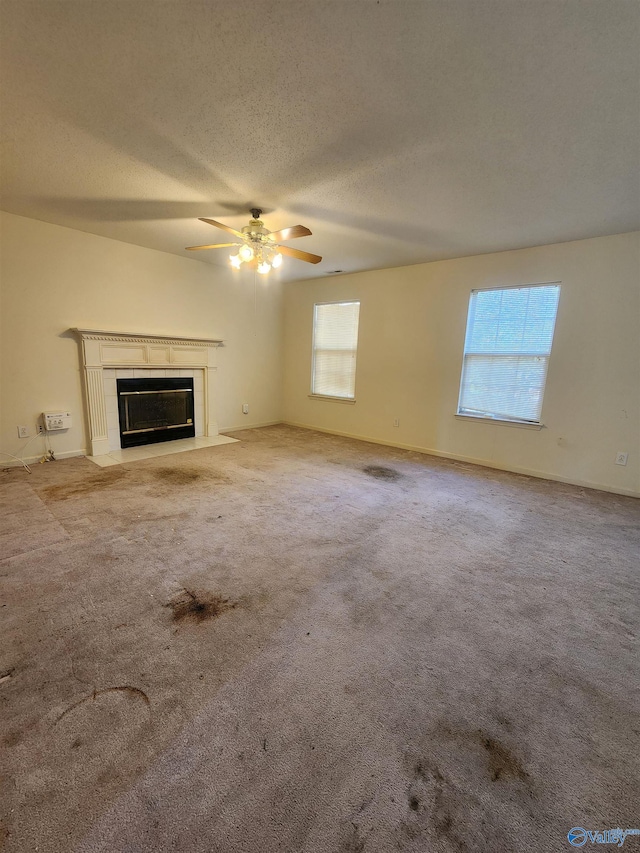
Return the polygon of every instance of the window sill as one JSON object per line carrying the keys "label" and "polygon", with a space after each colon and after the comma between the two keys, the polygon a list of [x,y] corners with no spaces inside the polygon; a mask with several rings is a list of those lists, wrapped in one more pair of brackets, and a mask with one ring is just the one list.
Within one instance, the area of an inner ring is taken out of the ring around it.
{"label": "window sill", "polygon": [[511,420],[495,418],[488,418],[479,416],[455,413],[454,417],[460,420],[481,422],[487,424],[494,424],[527,429],[539,431],[544,428],[544,424],[540,423],[530,423],[522,421]]}
{"label": "window sill", "polygon": [[310,394],[307,396],[311,399],[322,400],[336,402],[346,404],[355,404],[356,400],[348,398],[337,397],[325,395],[314,394]]}

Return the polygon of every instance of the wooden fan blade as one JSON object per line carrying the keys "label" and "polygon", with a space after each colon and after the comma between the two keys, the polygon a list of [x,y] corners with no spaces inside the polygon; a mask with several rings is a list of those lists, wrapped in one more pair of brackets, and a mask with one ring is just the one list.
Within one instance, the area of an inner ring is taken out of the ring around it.
{"label": "wooden fan blade", "polygon": [[271,232],[269,236],[277,242],[284,241],[295,238],[312,235],[312,233],[309,229],[301,225],[297,225],[274,232]]}
{"label": "wooden fan blade", "polygon": [[243,234],[240,232],[224,224],[211,219],[205,218],[198,218],[202,221],[209,224],[219,228],[228,232],[239,238],[243,238]]}
{"label": "wooden fan blade", "polygon": [[302,251],[290,247],[278,245],[278,250],[281,254],[296,258],[311,263],[316,264],[322,261],[322,257],[314,254]]}
{"label": "wooden fan blade", "polygon": [[239,245],[235,243],[225,243],[221,244],[215,244],[195,246],[186,247],[187,250],[194,250],[211,249],[227,247]]}

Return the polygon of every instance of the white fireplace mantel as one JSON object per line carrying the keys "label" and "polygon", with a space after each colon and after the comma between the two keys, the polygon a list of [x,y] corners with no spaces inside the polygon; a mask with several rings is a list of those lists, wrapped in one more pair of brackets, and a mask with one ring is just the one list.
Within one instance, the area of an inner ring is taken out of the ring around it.
{"label": "white fireplace mantel", "polygon": [[204,410],[205,416],[204,433],[208,436],[218,435],[218,426],[215,414],[216,393],[215,384],[217,367],[216,360],[217,349],[224,341],[216,339],[194,338],[179,336],[93,330],[76,328],[72,330],[81,340],[89,430],[90,455],[96,456],[109,453],[109,444],[103,375],[103,370],[107,368],[132,368],[145,369],[172,368],[201,369],[204,375]]}

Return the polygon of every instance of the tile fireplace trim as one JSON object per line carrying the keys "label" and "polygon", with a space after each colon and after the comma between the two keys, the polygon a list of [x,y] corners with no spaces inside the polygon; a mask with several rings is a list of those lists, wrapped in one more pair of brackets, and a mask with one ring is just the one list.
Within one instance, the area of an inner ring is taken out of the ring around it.
{"label": "tile fireplace trim", "polygon": [[89,450],[92,457],[110,453],[103,376],[104,368],[169,368],[202,369],[204,374],[204,435],[209,436],[218,436],[218,426],[215,411],[216,393],[217,349],[224,341],[217,339],[195,338],[181,336],[118,332],[75,328],[71,330],[81,342],[81,353],[84,375],[85,399],[89,428]]}

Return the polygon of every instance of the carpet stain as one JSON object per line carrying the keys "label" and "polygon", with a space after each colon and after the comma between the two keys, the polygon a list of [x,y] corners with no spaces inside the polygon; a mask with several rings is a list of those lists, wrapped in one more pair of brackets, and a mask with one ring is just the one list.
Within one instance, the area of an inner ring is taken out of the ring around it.
{"label": "carpet stain", "polygon": [[505,745],[493,738],[483,736],[481,732],[477,732],[482,744],[488,755],[489,767],[490,774],[493,781],[497,781],[506,776],[510,776],[525,780],[528,776],[519,760]]}
{"label": "carpet stain", "polygon": [[[431,766],[425,762],[417,761],[414,768],[414,780],[413,785],[422,782],[430,792],[431,808],[426,810],[436,834],[439,838],[444,838],[456,850],[462,852],[469,848],[456,830],[448,803],[455,802],[455,795],[449,790],[450,786],[439,768],[435,765]],[[412,794],[409,798],[409,808],[417,812],[422,804],[418,796]],[[413,805],[413,801],[417,801],[417,806]]]}
{"label": "carpet stain", "polygon": [[191,484],[202,478],[203,474],[201,470],[196,468],[174,468],[164,467],[153,470],[153,475],[158,479],[172,485],[186,485]]}
{"label": "carpet stain", "polygon": [[448,725],[440,726],[440,730],[445,736],[463,743],[470,743],[480,746],[486,753],[489,775],[492,781],[496,782],[509,777],[529,782],[529,776],[518,757],[513,753],[511,749],[495,737],[491,736],[479,729],[471,731],[459,730],[453,730]]}
{"label": "carpet stain", "polygon": [[[444,791],[445,785],[445,779],[438,767],[434,767],[432,773],[434,781],[434,791],[433,818],[435,829],[440,836],[453,837],[453,820],[446,803],[446,799]],[[459,849],[464,849],[464,843],[456,836],[454,836]]]}
{"label": "carpet stain", "polygon": [[84,496],[112,486],[126,476],[127,472],[120,468],[114,469],[104,469],[99,475],[87,477],[80,481],[53,485],[42,488],[40,492],[43,497],[50,500],[65,500],[74,497]]}
{"label": "carpet stain", "polygon": [[19,744],[23,740],[23,736],[22,731],[16,730],[6,734],[2,740],[3,745],[9,747],[13,747]]}
{"label": "carpet stain", "polygon": [[372,465],[367,465],[362,470],[363,472],[376,479],[393,482],[401,479],[403,475],[395,469],[386,466]]}
{"label": "carpet stain", "polygon": [[177,595],[168,602],[166,606],[171,608],[173,612],[173,621],[178,623],[189,621],[198,623],[219,617],[223,613],[238,606],[238,602],[229,600],[216,593],[202,592],[194,592],[185,588]]}
{"label": "carpet stain", "polygon": [[341,853],[363,853],[365,846],[364,840],[361,836],[357,824],[351,823],[347,831],[346,836],[341,845]]}
{"label": "carpet stain", "polygon": [[123,685],[106,688],[101,690],[94,690],[89,694],[70,706],[61,713],[56,720],[56,724],[59,722],[68,714],[88,701],[94,701],[100,696],[112,693],[122,693],[133,698],[140,698],[148,706],[150,706],[150,701],[146,693],[140,689],[129,685]]}
{"label": "carpet stain", "polygon": [[170,467],[166,466],[150,470],[150,475],[158,481],[168,486],[204,485],[208,483],[227,484],[233,483],[231,478],[219,471],[192,466],[193,467]]}

